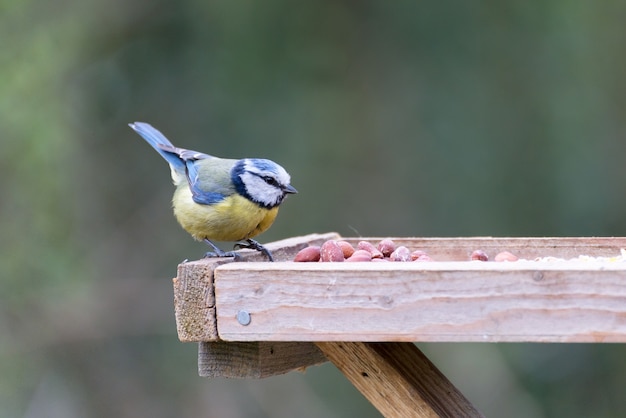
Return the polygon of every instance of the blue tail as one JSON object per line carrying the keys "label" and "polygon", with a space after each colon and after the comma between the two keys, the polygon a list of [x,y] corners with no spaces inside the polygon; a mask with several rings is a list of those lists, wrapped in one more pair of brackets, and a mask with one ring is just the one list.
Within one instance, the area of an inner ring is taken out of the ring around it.
{"label": "blue tail", "polygon": [[176,151],[177,149],[163,134],[148,123],[141,122],[129,123],[129,126],[148,142],[170,165],[172,169],[180,173],[185,173],[185,162]]}

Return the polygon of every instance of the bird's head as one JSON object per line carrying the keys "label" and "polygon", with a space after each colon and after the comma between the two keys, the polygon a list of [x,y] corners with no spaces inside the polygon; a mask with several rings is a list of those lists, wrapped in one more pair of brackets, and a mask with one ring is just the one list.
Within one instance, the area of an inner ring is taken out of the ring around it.
{"label": "bird's head", "polygon": [[233,168],[231,173],[233,182],[238,193],[250,200],[266,208],[270,209],[279,205],[283,201],[287,194],[292,194],[297,193],[297,189],[290,185],[290,176],[284,168],[270,160],[262,159],[243,159],[238,161]]}

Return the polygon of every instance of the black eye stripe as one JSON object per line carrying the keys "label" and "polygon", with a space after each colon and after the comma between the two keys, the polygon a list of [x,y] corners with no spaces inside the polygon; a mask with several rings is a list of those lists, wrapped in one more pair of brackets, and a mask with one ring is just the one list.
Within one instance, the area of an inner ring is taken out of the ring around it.
{"label": "black eye stripe", "polygon": [[262,174],[252,173],[256,175],[268,184],[274,186],[279,186],[279,183],[277,179],[271,176]]}

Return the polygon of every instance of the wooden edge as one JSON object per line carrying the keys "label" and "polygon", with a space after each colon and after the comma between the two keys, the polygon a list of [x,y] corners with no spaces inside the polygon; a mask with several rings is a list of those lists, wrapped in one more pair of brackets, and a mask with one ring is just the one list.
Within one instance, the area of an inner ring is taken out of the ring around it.
{"label": "wooden edge", "polygon": [[484,417],[413,343],[385,343],[335,342],[318,342],[317,345],[326,356],[377,409],[386,417]]}
{"label": "wooden edge", "polygon": [[314,343],[274,342],[203,342],[199,344],[198,365],[199,376],[204,377],[249,378],[263,378],[286,373],[296,369],[303,370],[307,367],[327,362],[326,358]]}
{"label": "wooden edge", "polygon": [[[174,301],[174,307],[178,336],[181,342],[219,341],[215,304],[214,279],[214,271],[218,266],[234,262],[231,258],[206,258],[178,264],[177,277],[173,279]],[[336,239],[340,236],[333,232],[322,234],[311,234],[269,243],[265,246],[271,251],[277,261],[291,259],[296,252],[309,245],[319,245],[328,239]],[[265,261],[265,256],[257,251],[249,250],[241,250],[242,261]]]}

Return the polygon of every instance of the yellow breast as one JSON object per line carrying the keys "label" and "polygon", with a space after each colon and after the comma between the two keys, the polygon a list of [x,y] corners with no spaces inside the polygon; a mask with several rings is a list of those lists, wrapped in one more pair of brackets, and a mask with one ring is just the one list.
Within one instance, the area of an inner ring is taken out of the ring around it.
{"label": "yellow breast", "polygon": [[208,239],[218,241],[238,241],[251,238],[265,231],[273,224],[278,212],[278,206],[271,209],[266,209],[237,194],[233,195],[214,205],[203,205],[195,203],[188,187],[178,187],[174,195],[173,204],[175,217],[183,228],[197,240]]}

